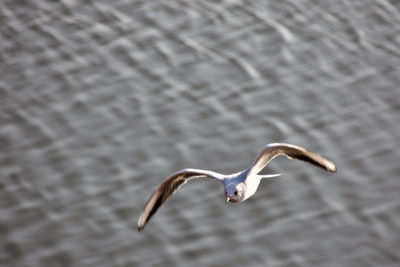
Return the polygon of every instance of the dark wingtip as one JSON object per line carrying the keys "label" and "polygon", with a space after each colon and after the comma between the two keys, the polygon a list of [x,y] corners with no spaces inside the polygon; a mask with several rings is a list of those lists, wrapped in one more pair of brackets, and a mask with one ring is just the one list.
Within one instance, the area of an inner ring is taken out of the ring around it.
{"label": "dark wingtip", "polygon": [[139,218],[137,225],[137,231],[140,232],[145,228],[147,221],[144,221],[142,217],[142,214]]}
{"label": "dark wingtip", "polygon": [[330,161],[329,162],[327,166],[326,165],[326,170],[328,170],[330,172],[336,172],[337,170],[337,169],[334,163]]}

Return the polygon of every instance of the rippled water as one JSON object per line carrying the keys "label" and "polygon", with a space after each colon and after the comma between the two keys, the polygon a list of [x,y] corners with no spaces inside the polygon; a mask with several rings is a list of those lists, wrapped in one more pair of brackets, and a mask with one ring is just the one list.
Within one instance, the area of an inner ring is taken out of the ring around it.
{"label": "rippled water", "polygon": [[[0,266],[359,266],[398,266],[400,259],[400,167],[399,163],[400,127],[400,5],[398,1],[186,1],[19,1],[5,0],[0,6]],[[285,159],[275,159],[265,171],[283,173],[282,177],[263,182],[254,198],[239,204],[225,204],[222,188],[217,182],[200,180],[189,183],[161,208],[143,232],[136,232],[136,223],[142,207],[152,192],[169,174],[186,167],[203,168],[229,174],[246,168],[264,145],[271,142],[285,142],[297,144],[327,156],[337,164],[339,172],[330,174],[306,164]]]}

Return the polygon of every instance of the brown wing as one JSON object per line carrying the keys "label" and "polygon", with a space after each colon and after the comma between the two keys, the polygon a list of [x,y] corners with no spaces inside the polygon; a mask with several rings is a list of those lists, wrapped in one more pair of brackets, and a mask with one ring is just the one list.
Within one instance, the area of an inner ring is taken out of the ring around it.
{"label": "brown wing", "polygon": [[213,172],[205,170],[191,169],[185,169],[176,173],[163,182],[155,192],[154,192],[145,205],[143,210],[138,220],[138,226],[137,224],[138,232],[142,230],[150,219],[164,202],[170,197],[183,185],[189,180],[193,178],[199,178],[204,177],[216,179],[222,181],[223,179],[223,175]]}
{"label": "brown wing", "polygon": [[294,145],[281,143],[274,143],[266,146],[253,162],[250,168],[249,174],[257,174],[274,158],[280,155],[283,155],[291,159],[295,159],[304,161],[313,164],[326,170],[332,172],[336,172],[336,167],[334,163],[319,155],[308,151],[303,148]]}

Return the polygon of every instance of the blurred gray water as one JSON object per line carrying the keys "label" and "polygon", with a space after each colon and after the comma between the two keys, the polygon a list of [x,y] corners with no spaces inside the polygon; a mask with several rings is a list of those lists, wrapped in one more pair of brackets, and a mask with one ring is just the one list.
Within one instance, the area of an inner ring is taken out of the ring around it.
{"label": "blurred gray water", "polygon": [[[2,0],[0,7],[0,266],[333,266],[399,266],[400,254],[400,1],[327,1],[138,1],[134,0],[100,1],[26,1]],[[293,143],[326,156],[337,164],[338,173],[332,174],[303,163],[280,158],[270,164],[264,173],[283,173],[282,177],[264,181],[253,198],[239,204],[225,204],[222,188],[217,182],[200,180],[189,183],[163,206],[141,233],[136,232],[136,223],[143,205],[162,180],[172,173],[186,167],[209,169],[224,173],[232,173],[246,168],[264,145],[271,142]]]}

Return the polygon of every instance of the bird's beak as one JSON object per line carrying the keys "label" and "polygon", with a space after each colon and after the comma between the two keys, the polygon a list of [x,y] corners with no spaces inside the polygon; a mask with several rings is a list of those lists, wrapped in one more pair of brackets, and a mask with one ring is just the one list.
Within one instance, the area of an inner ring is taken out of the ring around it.
{"label": "bird's beak", "polygon": [[226,202],[230,202],[230,199],[232,198],[228,197],[226,198]]}

